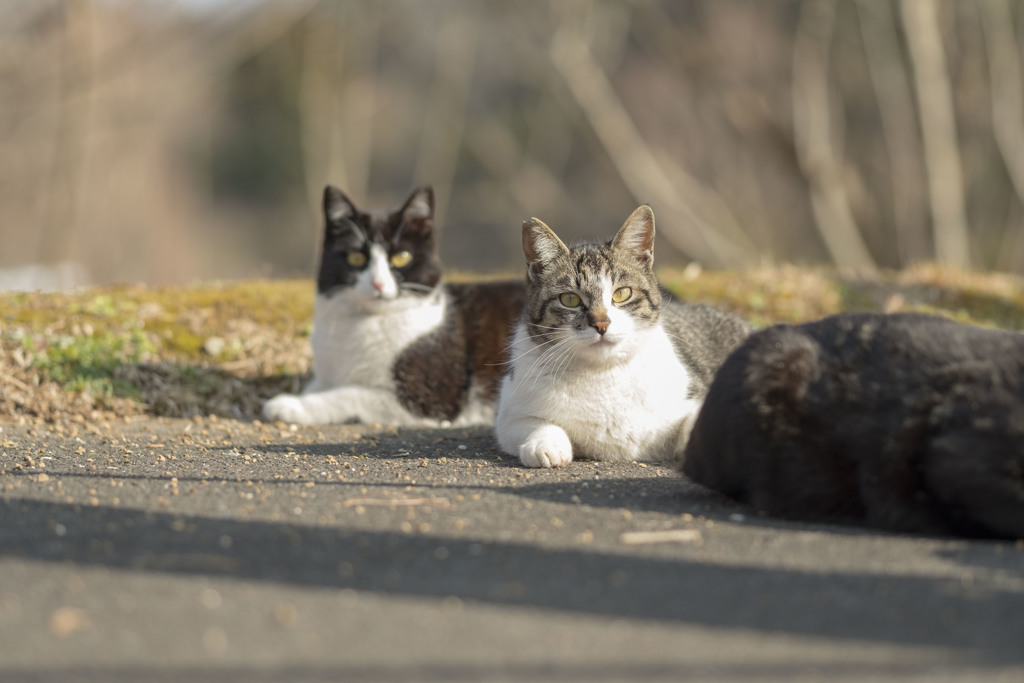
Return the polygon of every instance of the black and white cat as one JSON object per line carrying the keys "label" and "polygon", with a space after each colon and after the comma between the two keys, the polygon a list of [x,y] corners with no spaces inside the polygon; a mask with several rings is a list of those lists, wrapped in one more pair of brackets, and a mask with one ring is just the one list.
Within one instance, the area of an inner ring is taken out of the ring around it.
{"label": "black and white cat", "polygon": [[773,515],[797,519],[862,524],[905,532],[1024,538],[1024,334],[982,329],[936,317],[912,314],[845,314],[797,326],[779,325],[756,333],[726,360],[712,384],[684,454],[683,472],[694,480]]}
{"label": "black and white cat", "polygon": [[558,467],[579,456],[599,460],[662,460],[672,458],[685,443],[712,376],[727,354],[751,332],[747,322],[712,306],[686,304],[671,300],[660,288],[653,270],[654,214],[646,204],[635,210],[611,241],[569,248],[541,221],[533,219],[523,224],[523,242],[527,263],[527,300],[513,342],[509,371],[502,383],[495,429],[500,446],[529,467]]}
{"label": "black and white cat", "polygon": [[521,282],[442,283],[442,269],[434,238],[433,221],[434,201],[431,187],[417,188],[398,210],[361,212],[339,189],[327,185],[323,197],[325,232],[318,277],[313,336],[313,379],[301,395],[281,394],[269,400],[262,410],[267,419],[303,424],[319,424],[357,421],[415,426],[493,424],[499,381],[504,369],[511,330],[523,304],[524,288]]}

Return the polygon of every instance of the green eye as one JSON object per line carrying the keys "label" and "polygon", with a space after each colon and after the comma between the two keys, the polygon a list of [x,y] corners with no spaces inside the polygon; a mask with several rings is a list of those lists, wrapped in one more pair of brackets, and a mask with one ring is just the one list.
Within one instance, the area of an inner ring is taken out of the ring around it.
{"label": "green eye", "polygon": [[357,251],[351,251],[346,254],[347,261],[351,266],[359,268],[364,266],[367,262],[367,257],[365,253]]}
{"label": "green eye", "polygon": [[623,303],[632,297],[632,291],[630,287],[620,287],[613,292],[612,297],[613,302],[618,303]]}
{"label": "green eye", "polygon": [[577,294],[570,292],[560,294],[559,301],[565,306],[569,308],[575,308],[581,305],[581,299]]}
{"label": "green eye", "polygon": [[390,262],[397,268],[401,268],[406,266],[412,261],[412,255],[407,251],[402,251],[392,255],[390,258]]}

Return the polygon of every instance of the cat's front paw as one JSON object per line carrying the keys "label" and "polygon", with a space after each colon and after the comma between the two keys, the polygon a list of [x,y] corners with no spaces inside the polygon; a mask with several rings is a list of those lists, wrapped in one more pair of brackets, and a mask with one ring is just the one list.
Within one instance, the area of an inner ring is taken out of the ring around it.
{"label": "cat's front paw", "polygon": [[314,424],[313,419],[301,397],[291,394],[281,394],[265,402],[263,409],[263,417],[270,421],[278,421],[305,425]]}
{"label": "cat's front paw", "polygon": [[528,467],[550,468],[564,466],[572,461],[572,446],[567,434],[563,429],[554,425],[547,425],[534,431],[525,442],[519,447],[519,456],[522,464]]}

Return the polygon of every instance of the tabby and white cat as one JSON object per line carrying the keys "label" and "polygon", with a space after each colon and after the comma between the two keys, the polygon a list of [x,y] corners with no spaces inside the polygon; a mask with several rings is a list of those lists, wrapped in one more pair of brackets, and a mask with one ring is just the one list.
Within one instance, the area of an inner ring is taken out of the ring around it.
{"label": "tabby and white cat", "polygon": [[523,242],[527,263],[527,300],[515,334],[509,371],[502,383],[495,429],[500,446],[529,467],[558,467],[579,456],[601,460],[661,460],[671,458],[683,447],[712,376],[727,354],[749,334],[750,326],[738,317],[714,307],[673,302],[659,286],[653,270],[654,214],[645,204],[634,211],[611,241],[568,248],[549,227],[535,218],[523,224]]}
{"label": "tabby and white cat", "polygon": [[756,333],[726,360],[713,382],[684,454],[683,472],[696,481],[773,515],[797,519],[862,524],[905,532],[1024,538],[1024,334],[972,327],[936,317],[913,314],[844,314],[808,324],[776,326]]}
{"label": "tabby and white cat", "polygon": [[327,185],[323,197],[325,231],[317,284],[313,336],[313,379],[301,395],[281,394],[269,400],[262,410],[267,419],[302,424],[378,422],[412,426],[492,424],[499,382],[506,359],[511,330],[522,307],[524,288],[520,282],[450,284],[441,282],[442,270],[435,242],[433,226],[434,199],[431,187],[417,188],[398,210],[361,212],[339,189]]}

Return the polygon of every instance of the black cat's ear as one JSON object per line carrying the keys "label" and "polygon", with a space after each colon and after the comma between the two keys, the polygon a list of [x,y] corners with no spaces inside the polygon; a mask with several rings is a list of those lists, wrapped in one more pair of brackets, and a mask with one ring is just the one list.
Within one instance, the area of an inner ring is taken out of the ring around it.
{"label": "black cat's ear", "polygon": [[522,235],[523,247],[528,266],[528,271],[531,277],[539,274],[555,259],[562,255],[568,254],[569,250],[553,231],[544,223],[535,217],[523,222],[522,229]]}
{"label": "black cat's ear", "polygon": [[323,197],[323,213],[328,224],[336,224],[341,223],[346,219],[353,220],[357,213],[357,209],[351,201],[341,190],[331,185],[327,185],[324,190]]}
{"label": "black cat's ear", "polygon": [[645,204],[637,208],[626,220],[612,240],[610,246],[613,251],[623,251],[632,255],[642,264],[649,268],[653,268],[653,250],[655,231],[654,213],[649,205]]}
{"label": "black cat's ear", "polygon": [[425,236],[430,233],[433,227],[434,205],[434,193],[431,186],[423,186],[413,191],[400,211],[403,225],[403,231],[409,231],[421,236]]}

